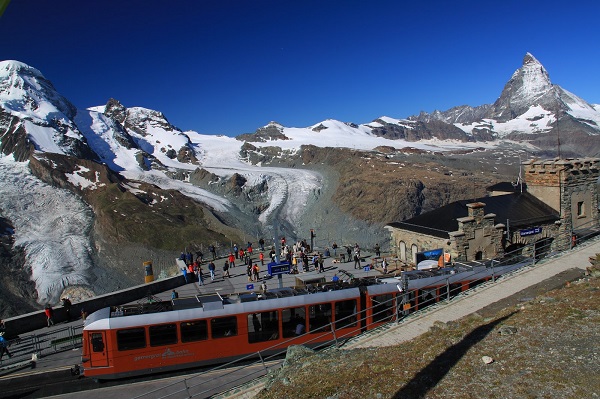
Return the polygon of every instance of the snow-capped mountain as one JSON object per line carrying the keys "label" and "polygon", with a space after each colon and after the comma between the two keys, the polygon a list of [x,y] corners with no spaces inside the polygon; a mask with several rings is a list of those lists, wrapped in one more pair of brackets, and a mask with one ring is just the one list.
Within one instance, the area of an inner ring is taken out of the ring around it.
{"label": "snow-capped mountain", "polygon": [[597,137],[600,133],[600,113],[596,107],[557,85],[551,83],[547,69],[532,55],[528,52],[523,60],[523,66],[516,70],[505,86],[499,98],[492,104],[487,104],[476,107],[466,106],[459,106],[443,112],[422,113],[409,119],[413,121],[430,124],[436,121],[453,125],[463,131],[472,139],[496,140],[501,139],[526,140],[551,153],[557,154],[559,141],[571,155],[586,155],[597,156],[600,152],[600,141]]}
{"label": "snow-capped mountain", "polygon": [[[95,293],[101,291],[95,283],[99,276],[113,275],[114,270],[129,261],[118,247],[132,244],[172,251],[198,242],[243,242],[247,235],[273,237],[282,232],[294,236],[297,230],[324,223],[342,212],[320,202],[322,197],[332,197],[336,189],[324,166],[307,168],[304,163],[320,158],[311,148],[333,149],[329,156],[339,149],[390,154],[403,151],[433,153],[463,151],[500,146],[508,141],[526,147],[529,152],[550,150],[556,141],[543,138],[560,128],[561,140],[573,155],[599,155],[600,149],[597,138],[600,114],[595,107],[550,82],[547,72],[532,55],[526,54],[523,66],[514,73],[495,104],[476,107],[464,106],[403,119],[384,116],[363,124],[326,120],[304,128],[285,127],[272,121],[254,133],[233,138],[182,131],[171,124],[161,112],[140,107],[126,107],[113,98],[104,105],[79,110],[57,92],[39,70],[17,61],[0,61],[0,168],[1,216],[10,220],[14,229],[14,243],[26,249],[24,269],[35,282],[39,303],[56,302],[64,289],[73,285],[90,286]],[[347,237],[369,231],[369,223],[349,220],[347,225],[338,227]],[[593,144],[576,145],[589,139]],[[421,191],[423,184],[414,184]]]}

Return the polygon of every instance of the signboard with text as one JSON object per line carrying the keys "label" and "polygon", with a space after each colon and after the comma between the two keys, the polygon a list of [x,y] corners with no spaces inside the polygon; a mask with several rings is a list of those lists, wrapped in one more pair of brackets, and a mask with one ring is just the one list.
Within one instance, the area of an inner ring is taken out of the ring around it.
{"label": "signboard with text", "polygon": [[272,276],[284,274],[288,274],[290,271],[290,263],[288,262],[272,262],[267,264],[268,270],[268,274]]}
{"label": "signboard with text", "polygon": [[528,229],[520,230],[519,232],[521,237],[530,235],[537,234],[541,233],[542,229],[541,227],[537,227]]}

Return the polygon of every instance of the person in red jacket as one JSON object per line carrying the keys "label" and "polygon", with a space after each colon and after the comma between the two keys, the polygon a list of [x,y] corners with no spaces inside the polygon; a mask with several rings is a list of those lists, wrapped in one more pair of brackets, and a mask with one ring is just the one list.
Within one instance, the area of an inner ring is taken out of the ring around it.
{"label": "person in red jacket", "polygon": [[45,308],[44,311],[47,318],[47,324],[48,328],[54,325],[53,316],[53,311],[52,307],[48,304]]}

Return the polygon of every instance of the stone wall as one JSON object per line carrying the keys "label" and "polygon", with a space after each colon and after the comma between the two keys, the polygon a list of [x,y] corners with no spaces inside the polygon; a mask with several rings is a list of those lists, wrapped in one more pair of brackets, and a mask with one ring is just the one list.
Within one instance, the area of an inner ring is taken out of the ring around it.
{"label": "stone wall", "polygon": [[576,229],[597,227],[599,222],[598,207],[599,203],[598,182],[600,175],[600,159],[593,158],[576,159],[534,160],[523,163],[529,192],[558,211],[561,216],[561,223],[556,232],[561,239],[554,242],[557,247],[563,247],[569,243],[563,241],[568,239],[572,232]]}

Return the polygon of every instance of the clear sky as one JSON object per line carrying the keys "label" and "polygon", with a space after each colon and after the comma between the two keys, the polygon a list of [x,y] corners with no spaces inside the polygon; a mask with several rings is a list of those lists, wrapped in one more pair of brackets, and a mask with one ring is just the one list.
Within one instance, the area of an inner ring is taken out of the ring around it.
{"label": "clear sky", "polygon": [[384,115],[397,118],[465,104],[474,106],[494,102],[528,51],[548,69],[551,81],[591,103],[600,103],[600,1],[537,1],[519,0],[491,1],[265,0],[54,0],[12,0],[0,18],[0,60],[14,59],[38,68],[78,109],[104,104],[112,97],[127,107],[139,106],[160,111],[177,127],[206,134],[236,135],[251,132],[273,120],[289,127],[307,127],[329,118],[364,124]]}

